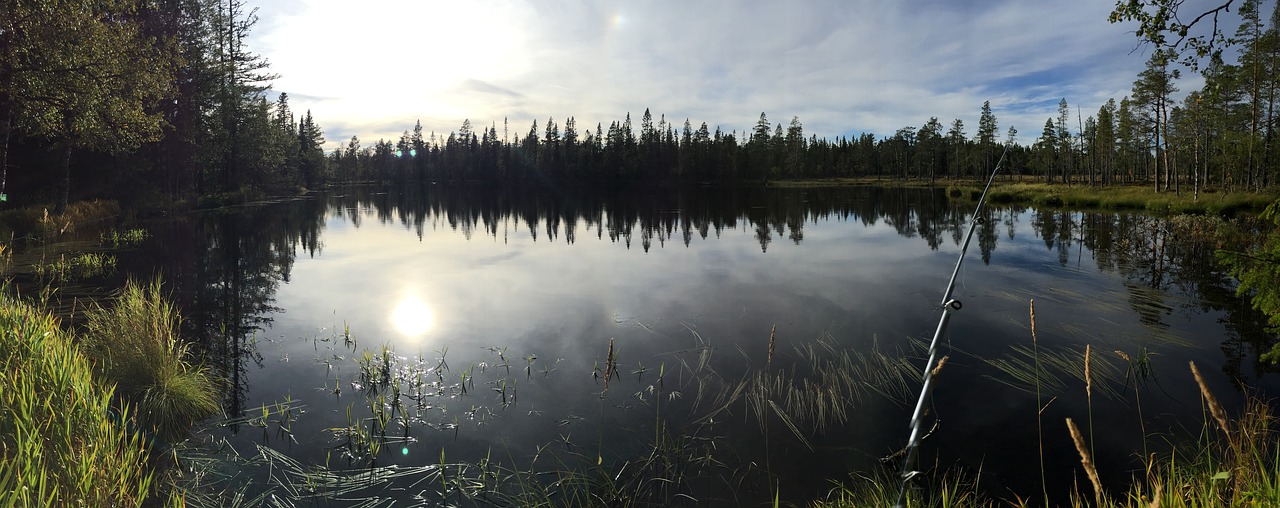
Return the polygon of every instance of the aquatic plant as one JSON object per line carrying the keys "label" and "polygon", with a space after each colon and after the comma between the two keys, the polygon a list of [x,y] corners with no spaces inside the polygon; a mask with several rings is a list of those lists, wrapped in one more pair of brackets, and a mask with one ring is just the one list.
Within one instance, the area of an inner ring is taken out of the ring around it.
{"label": "aquatic plant", "polygon": [[65,255],[60,255],[58,259],[50,262],[40,261],[32,265],[32,269],[37,279],[45,282],[56,283],[64,283],[89,279],[115,273],[117,261],[114,255],[99,253],[79,253],[69,258]]}
{"label": "aquatic plant", "polygon": [[193,424],[220,411],[215,381],[207,367],[193,362],[186,342],[178,336],[179,315],[176,309],[161,295],[161,282],[157,279],[148,286],[129,280],[109,309],[97,304],[87,312],[83,344],[89,355],[96,359],[95,370],[103,379],[116,383],[119,396],[132,403],[136,410],[133,416],[142,427],[166,440],[176,439],[184,435]]}
{"label": "aquatic plant", "polygon": [[114,228],[100,234],[99,243],[101,246],[113,249],[132,247],[136,246],[150,236],[145,228],[133,228],[122,231]]}

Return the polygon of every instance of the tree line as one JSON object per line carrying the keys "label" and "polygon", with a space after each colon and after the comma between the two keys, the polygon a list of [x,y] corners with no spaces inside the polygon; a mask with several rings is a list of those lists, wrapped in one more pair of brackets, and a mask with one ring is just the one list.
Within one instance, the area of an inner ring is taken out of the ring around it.
{"label": "tree line", "polygon": [[[702,122],[696,129],[688,118],[680,125],[645,110],[636,128],[629,112],[623,120],[580,129],[572,116],[559,123],[553,116],[540,124],[536,119],[524,134],[514,133],[508,121],[477,129],[468,118],[457,131],[442,135],[424,133],[420,122],[394,142],[384,139],[365,147],[357,135],[328,156],[336,179],[344,181],[426,180],[440,182],[498,182],[521,185],[554,182],[632,184],[766,183],[780,179],[817,179],[862,176],[936,179],[984,176],[1001,156],[1001,141],[994,115],[986,102],[976,137],[968,139],[962,119],[955,120],[945,135],[936,117],[918,131],[906,127],[890,138],[878,139],[871,133],[831,140],[806,134],[798,117],[793,117],[787,126],[771,123],[764,111],[751,132],[725,131]],[[1014,144],[1010,150],[1012,159],[1025,159],[1026,149]],[[1017,135],[1011,128],[1010,139]]]}
{"label": "tree line", "polygon": [[287,192],[337,181],[398,181],[479,182],[516,185],[559,183],[664,185],[765,183],[781,179],[859,178],[937,180],[984,177],[1004,153],[1008,176],[1057,183],[1098,185],[1145,184],[1157,191],[1262,190],[1276,183],[1279,170],[1276,91],[1280,84],[1280,10],[1263,21],[1256,0],[1245,1],[1237,10],[1244,21],[1229,41],[1239,53],[1235,63],[1227,63],[1218,50],[1200,70],[1205,84],[1176,102],[1180,54],[1158,46],[1126,97],[1108,102],[1087,117],[1064,98],[1036,138],[1020,145],[1016,128],[1001,131],[989,102],[983,104],[972,136],[961,118],[944,123],[937,116],[882,137],[869,133],[828,139],[806,134],[799,118],[774,123],[763,111],[753,129],[727,131],[689,120],[673,121],[646,109],[635,126],[629,112],[624,120],[579,127],[574,117],[533,121],[527,130],[504,123],[478,126],[465,119],[457,132],[425,134],[420,123],[397,139],[363,145],[357,136],[325,155],[323,132],[309,112],[295,115],[284,92],[270,98],[268,63],[243,45],[257,18],[242,0],[38,0],[0,5],[0,195],[13,194],[13,204],[55,203],[60,210],[73,190],[124,199],[181,200],[213,195]]}
{"label": "tree line", "polygon": [[64,208],[73,189],[123,198],[180,200],[225,193],[272,192],[324,183],[326,165],[322,131],[310,114],[296,115],[289,108],[287,93],[268,101],[269,71],[267,62],[245,48],[245,39],[258,18],[241,0],[35,0],[0,4],[0,193],[22,204],[54,202],[56,211]]}
{"label": "tree line", "polygon": [[1155,191],[1198,192],[1205,188],[1262,191],[1275,184],[1280,176],[1280,142],[1275,134],[1280,125],[1280,112],[1277,108],[1277,91],[1280,87],[1280,5],[1275,6],[1268,21],[1263,21],[1257,0],[1244,0],[1237,10],[1243,21],[1233,36],[1222,41],[1239,52],[1236,63],[1226,63],[1220,50],[1200,52],[1208,55],[1205,65],[1193,64],[1205,80],[1201,89],[1190,91],[1181,101],[1173,100],[1181,74],[1178,63],[1187,64],[1186,56],[1166,44],[1158,44],[1134,82],[1130,96],[1108,102],[1081,123],[1074,140],[1069,133],[1070,111],[1064,99],[1057,117],[1047,119],[1033,152],[1048,181],[1076,178],[1102,184],[1118,181],[1150,183]]}
{"label": "tree line", "polygon": [[1098,185],[1151,185],[1155,192],[1211,189],[1264,191],[1280,177],[1277,94],[1280,83],[1280,8],[1264,23],[1256,0],[1248,0],[1237,9],[1244,21],[1228,43],[1240,51],[1237,63],[1227,63],[1217,50],[1201,70],[1206,83],[1180,101],[1173,100],[1181,74],[1177,52],[1159,45],[1133,83],[1131,95],[1108,101],[1087,117],[1062,98],[1056,116],[1048,118],[1038,136],[1027,145],[1018,144],[1016,128],[1001,133],[989,102],[982,104],[976,132],[970,137],[961,118],[945,124],[934,116],[918,127],[905,126],[889,136],[877,137],[871,133],[828,139],[805,135],[800,119],[774,125],[763,111],[753,130],[727,132],[685,119],[682,125],[645,110],[637,130],[629,112],[624,120],[580,128],[572,116],[559,123],[553,116],[540,124],[536,119],[527,131],[513,132],[507,120],[477,129],[468,119],[454,133],[425,135],[420,123],[396,140],[381,140],[367,147],[355,136],[328,157],[338,180],[428,180],[442,182],[474,181],[519,184],[560,181],[665,184],[766,182],[778,179],[873,178],[936,180],[985,177],[1008,145],[1006,166],[1011,176],[1054,183]]}

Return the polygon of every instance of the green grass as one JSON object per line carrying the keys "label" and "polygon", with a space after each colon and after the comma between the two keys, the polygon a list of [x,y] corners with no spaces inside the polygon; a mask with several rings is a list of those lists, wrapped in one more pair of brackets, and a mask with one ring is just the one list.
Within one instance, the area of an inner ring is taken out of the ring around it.
{"label": "green grass", "polygon": [[0,294],[0,506],[138,506],[147,498],[154,477],[147,467],[148,453],[142,437],[127,430],[112,403],[113,388],[96,382],[89,361],[60,328],[57,319],[7,294]]}
{"label": "green grass", "polygon": [[136,420],[145,429],[168,441],[181,438],[195,422],[221,412],[214,383],[207,367],[190,363],[187,344],[176,335],[180,318],[176,310],[161,294],[159,280],[147,286],[129,280],[110,309],[95,305],[87,314],[83,342],[88,354],[97,360],[96,371],[105,379],[118,383],[118,390],[125,399],[133,402],[137,407]]}
{"label": "green grass", "polygon": [[109,231],[100,234],[100,245],[104,247],[115,249],[137,246],[149,236],[147,230],[143,228],[135,228],[122,231],[113,228]]}
{"label": "green grass", "polygon": [[[982,493],[977,487],[981,476],[952,471],[938,477],[913,480],[919,488],[909,489],[904,504],[909,508],[992,507],[1005,505],[996,502]],[[898,500],[900,477],[884,472],[874,476],[854,476],[835,487],[825,499],[812,503],[817,508],[892,507]]]}
{"label": "green grass", "polygon": [[114,273],[117,265],[117,258],[109,254],[95,253],[83,253],[74,255],[69,258],[64,255],[51,262],[38,262],[32,265],[33,272],[39,280],[54,283],[64,283],[95,278]]}
{"label": "green grass", "polygon": [[[1175,447],[1174,451],[1162,456],[1150,455],[1144,471],[1138,473],[1129,488],[1114,496],[1103,495],[1101,503],[1097,503],[1091,486],[1087,483],[1077,484],[1069,500],[1063,500],[1065,505],[1131,507],[1275,506],[1280,505],[1280,451],[1269,428],[1275,421],[1270,405],[1253,397],[1238,418],[1230,422],[1225,430],[1208,416],[1199,438]],[[1031,506],[1029,499],[1011,498],[995,504],[980,487],[980,476],[968,476],[950,470],[935,477],[912,480],[919,487],[909,491],[907,507]],[[856,477],[841,483],[824,499],[815,502],[813,506],[834,508],[870,506],[892,506],[898,494],[898,477],[884,474],[877,477]]]}

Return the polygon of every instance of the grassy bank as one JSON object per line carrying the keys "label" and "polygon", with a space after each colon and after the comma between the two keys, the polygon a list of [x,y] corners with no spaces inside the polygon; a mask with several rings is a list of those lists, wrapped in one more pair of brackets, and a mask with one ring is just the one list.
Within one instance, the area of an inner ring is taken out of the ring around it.
{"label": "grassy bank", "polygon": [[144,503],[182,505],[182,495],[157,481],[156,465],[164,455],[164,443],[180,439],[195,422],[219,411],[214,387],[205,370],[189,363],[185,348],[175,337],[177,314],[160,296],[157,283],[147,288],[130,282],[111,308],[98,307],[90,311],[88,330],[79,338],[61,328],[59,320],[35,304],[12,295],[8,287],[0,291],[0,506],[138,506]]}
{"label": "grassy bank", "polygon": [[28,303],[0,293],[0,410],[4,411],[0,421],[0,506],[137,506],[147,499],[154,477],[147,465],[149,454],[142,436],[127,429],[113,401],[114,387],[96,380],[90,363],[54,318]]}
{"label": "grassy bank", "polygon": [[[998,179],[993,184],[988,200],[997,203],[1090,209],[1129,210],[1144,210],[1159,213],[1180,213],[1230,215],[1242,211],[1261,211],[1276,199],[1272,194],[1248,192],[1224,192],[1214,189],[1202,189],[1197,197],[1185,188],[1180,194],[1170,191],[1154,192],[1150,185],[1132,185],[1097,187],[1080,184],[1072,185],[1002,181]],[[973,180],[953,180],[901,179],[862,177],[816,180],[790,180],[770,181],[768,186],[782,188],[805,188],[854,186],[931,187],[945,187],[949,197],[971,201],[978,199],[986,182]]]}
{"label": "grassy bank", "polygon": [[[1143,210],[1160,213],[1212,214],[1229,216],[1241,211],[1260,211],[1275,200],[1275,195],[1259,193],[1203,191],[1197,197],[1188,191],[1176,193],[1170,191],[1157,193],[1149,186],[1126,186],[1092,187],[1085,185],[1068,186],[1057,184],[995,182],[987,199],[995,203],[1012,203],[1042,206],[1079,208],[1086,209]],[[950,197],[976,201],[982,193],[982,183],[954,184],[947,187],[947,192]]]}

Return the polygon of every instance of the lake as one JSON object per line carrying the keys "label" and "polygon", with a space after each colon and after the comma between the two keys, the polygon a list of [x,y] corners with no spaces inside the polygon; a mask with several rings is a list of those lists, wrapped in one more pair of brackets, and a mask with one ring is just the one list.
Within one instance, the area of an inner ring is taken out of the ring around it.
{"label": "lake", "polygon": [[[185,315],[184,331],[226,383],[223,402],[232,419],[203,430],[186,450],[208,484],[260,500],[275,496],[301,505],[317,491],[342,504],[517,504],[535,482],[600,504],[627,499],[663,504],[754,505],[819,498],[856,472],[885,471],[879,461],[905,446],[927,343],[940,317],[939,303],[969,224],[974,204],[953,201],[940,189],[870,187],[616,191],[414,187],[337,189],[294,200],[197,213],[146,222],[151,237],[135,250],[119,254],[122,272],[144,277],[160,274]],[[964,307],[953,315],[939,352],[946,357],[925,423],[939,425],[921,446],[921,468],[980,470],[983,489],[1003,499],[1039,495],[1041,442],[1050,495],[1063,496],[1073,483],[1086,484],[1063,420],[1069,416],[1091,433],[1100,470],[1114,493],[1141,467],[1138,457],[1197,434],[1205,420],[1187,362],[1195,360],[1218,396],[1234,413],[1248,392],[1277,393],[1275,369],[1256,360],[1274,339],[1262,331],[1262,319],[1233,294],[1234,283],[1214,261],[1214,241],[1190,238],[1196,222],[1127,213],[1097,213],[993,204],[985,211],[953,293]],[[1086,344],[1092,349],[1092,399],[1086,398],[1082,362]],[[1044,366],[1037,398],[1032,367],[1038,354]],[[1036,342],[1032,340],[1029,304],[1034,299]],[[1037,434],[1036,406],[1045,406]]]}

